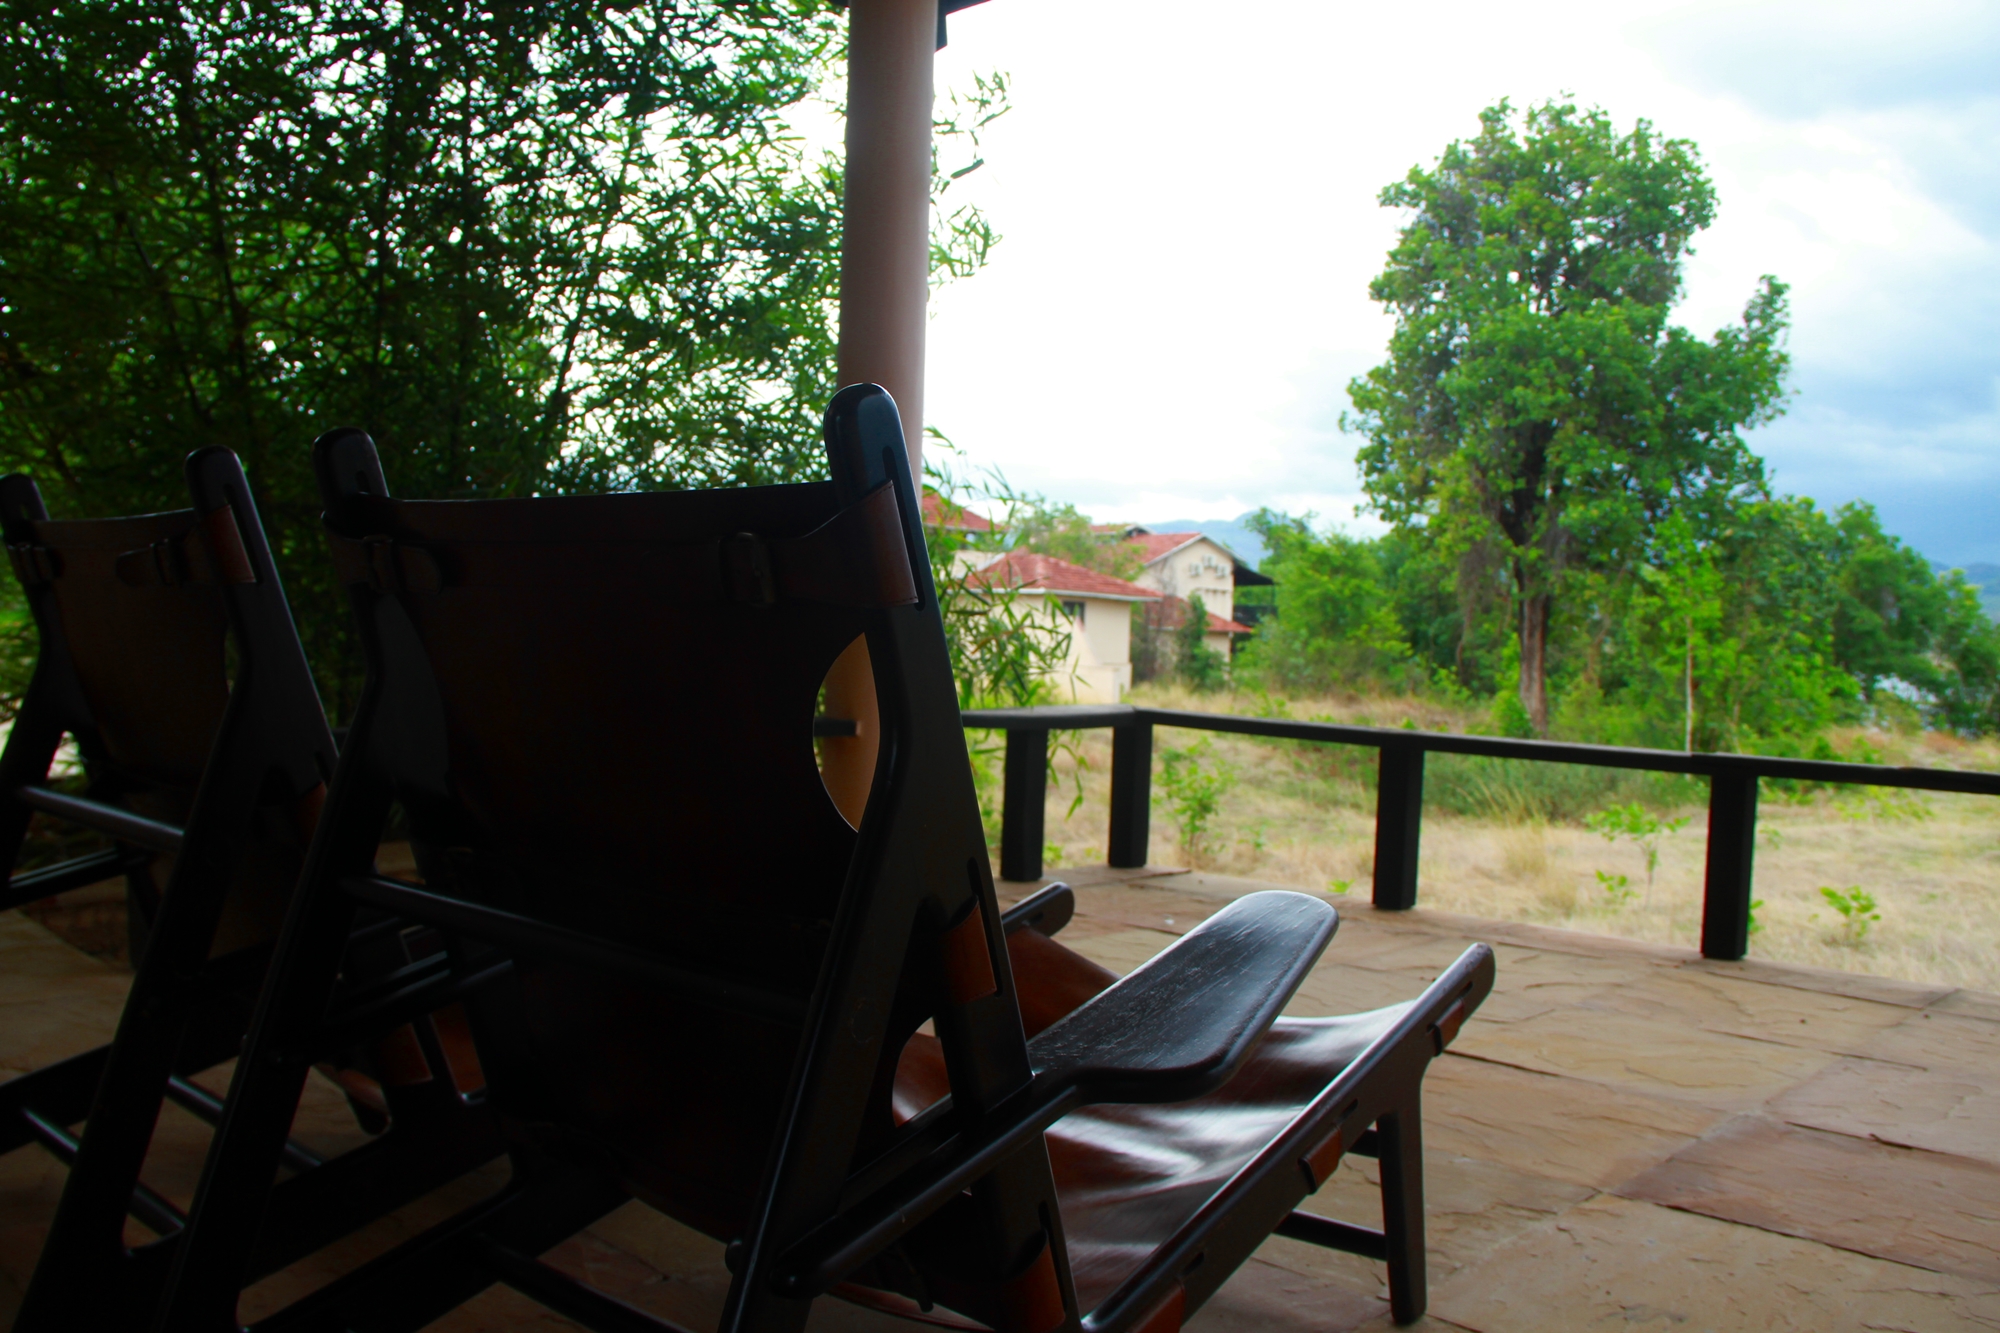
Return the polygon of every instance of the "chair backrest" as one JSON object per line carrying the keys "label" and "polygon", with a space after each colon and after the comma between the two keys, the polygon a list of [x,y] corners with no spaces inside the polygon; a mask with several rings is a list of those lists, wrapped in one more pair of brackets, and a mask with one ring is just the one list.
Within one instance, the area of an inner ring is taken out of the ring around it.
{"label": "chair backrest", "polygon": [[0,480],[0,510],[12,564],[27,593],[41,640],[38,674],[53,719],[74,736],[100,782],[148,791],[176,808],[155,810],[154,817],[184,822],[227,703],[226,636],[229,622],[222,593],[199,549],[198,519],[192,509],[120,518],[50,521],[32,480],[15,474]]}
{"label": "chair backrest", "polygon": [[831,484],[741,490],[482,502],[335,502],[329,506],[346,582],[368,594],[382,699],[364,739],[392,774],[433,882],[509,910],[678,955],[806,999],[857,838],[826,797],[815,763],[812,734],[817,693],[829,663],[866,628],[854,609],[781,598],[766,606],[722,587],[723,548],[746,532],[781,549],[835,513]]}
{"label": "chair backrest", "polygon": [[[249,802],[311,806],[334,762],[333,746],[246,480],[234,455],[219,447],[191,455],[185,471],[195,508],[158,514],[86,520],[51,521],[33,480],[18,474],[0,478],[0,519],[12,564],[26,592],[39,636],[37,667],[0,766],[0,795],[44,780],[64,733],[76,739],[94,800],[120,804],[156,822],[189,825],[225,725],[240,734],[231,753],[251,787]],[[233,882],[228,915],[215,941],[218,952],[268,939],[278,927],[284,898],[296,876],[311,824],[280,818],[254,830],[247,850],[228,834],[213,843],[232,864],[217,869]],[[0,841],[12,854],[31,811],[17,800],[0,798]],[[205,856],[206,836],[181,855]]]}
{"label": "chair backrest", "polygon": [[[830,482],[716,491],[466,502],[395,502],[365,435],[337,431],[314,454],[342,577],[353,598],[371,673],[336,786],[338,874],[365,875],[364,852],[393,799],[406,810],[428,886],[457,897],[645,951],[688,980],[654,986],[546,958],[527,959],[473,1014],[491,1094],[505,1116],[573,1152],[587,1152],[656,1204],[723,1239],[741,1239],[752,1275],[781,1244],[835,1209],[847,1173],[896,1134],[890,1095],[898,1053],[918,1025],[935,1018],[957,1103],[979,1109],[1025,1084],[1030,1076],[942,627],[894,403],[876,386],[845,389],[827,413]],[[812,727],[821,684],[835,657],[865,635],[883,719],[875,780],[858,832],[837,811],[816,770]],[[993,1210],[994,1276],[1005,1278],[1047,1245],[1040,1221],[1054,1201],[1045,1163]]]}

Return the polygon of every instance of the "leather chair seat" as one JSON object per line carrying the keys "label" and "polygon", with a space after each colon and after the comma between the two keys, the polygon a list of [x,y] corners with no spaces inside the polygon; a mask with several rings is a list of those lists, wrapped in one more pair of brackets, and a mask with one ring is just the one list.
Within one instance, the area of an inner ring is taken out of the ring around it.
{"label": "leather chair seat", "polygon": [[[1088,1312],[1103,1300],[1377,1038],[1389,1030],[1410,1006],[1400,1005],[1336,1018],[1280,1018],[1241,1071],[1218,1091],[1188,1102],[1160,1105],[1098,1105],[1074,1112],[1046,1134],[1069,1257],[1081,1307]],[[906,1048],[898,1069],[895,1106],[899,1120],[909,1119],[949,1091],[940,1046],[935,1038],[919,1033]]]}

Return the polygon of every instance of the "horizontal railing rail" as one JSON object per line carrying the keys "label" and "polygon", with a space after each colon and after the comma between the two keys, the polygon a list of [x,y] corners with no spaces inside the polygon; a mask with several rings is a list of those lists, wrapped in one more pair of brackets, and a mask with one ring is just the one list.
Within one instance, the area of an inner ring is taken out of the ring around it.
{"label": "horizontal railing rail", "polygon": [[2000,796],[2000,773],[1879,765],[1728,753],[1687,752],[1471,735],[1120,705],[1075,705],[965,711],[965,728],[1006,732],[1000,874],[1008,880],[1035,880],[1042,876],[1049,733],[1056,731],[1111,728],[1113,734],[1107,863],[1124,869],[1145,865],[1149,846],[1153,731],[1161,726],[1371,748],[1379,753],[1376,841],[1372,891],[1375,907],[1400,911],[1416,905],[1425,754],[1443,753],[1706,776],[1711,781],[1701,950],[1709,958],[1740,960],[1747,951],[1752,904],[1751,887],[1759,782],[1767,778]]}

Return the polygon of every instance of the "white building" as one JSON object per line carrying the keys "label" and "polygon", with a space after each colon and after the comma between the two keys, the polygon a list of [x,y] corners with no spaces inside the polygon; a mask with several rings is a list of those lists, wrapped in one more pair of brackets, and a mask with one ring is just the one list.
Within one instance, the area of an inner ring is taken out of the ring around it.
{"label": "white building", "polygon": [[1119,703],[1132,684],[1130,645],[1131,607],[1163,600],[1158,592],[1046,555],[1010,552],[983,565],[975,582],[1013,590],[1023,607],[1038,619],[1047,611],[1062,618],[1071,634],[1067,665],[1052,682],[1064,702]]}
{"label": "white building", "polygon": [[[1227,658],[1233,643],[1253,632],[1250,626],[1235,620],[1234,591],[1239,586],[1268,585],[1272,580],[1252,569],[1221,544],[1199,532],[1155,533],[1142,527],[1122,528],[1124,543],[1138,551],[1144,564],[1134,583],[1185,603],[1199,594],[1210,617],[1205,643]],[[1185,613],[1168,602],[1161,605],[1155,628],[1172,629],[1183,623]]]}

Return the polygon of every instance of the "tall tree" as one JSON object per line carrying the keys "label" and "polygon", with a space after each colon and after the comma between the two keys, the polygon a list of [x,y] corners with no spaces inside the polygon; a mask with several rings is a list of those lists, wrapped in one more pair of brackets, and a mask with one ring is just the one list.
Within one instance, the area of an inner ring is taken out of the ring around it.
{"label": "tall tree", "polygon": [[1519,649],[1518,695],[1537,733],[1547,733],[1550,617],[1571,570],[1631,567],[1642,557],[1652,528],[1672,509],[1709,517],[1763,486],[1761,467],[1740,432],[1780,411],[1787,362],[1785,286],[1767,275],[1736,325],[1705,341],[1667,322],[1691,240],[1715,215],[1715,196],[1692,142],[1660,138],[1644,120],[1622,135],[1603,112],[1552,102],[1517,115],[1505,101],[1481,113],[1481,133],[1381,192],[1382,205],[1412,212],[1370,293],[1397,317],[1387,361],[1350,384],[1364,485],[1376,511],[1399,525],[1422,527],[1466,568],[1502,567],[1511,597]]}
{"label": "tall tree", "polygon": [[[376,437],[399,494],[436,497],[741,484],[805,478],[820,470],[817,418],[832,389],[840,194],[837,162],[810,158],[785,118],[836,67],[842,26],[829,0],[278,0],[0,0],[0,468],[33,474],[58,513],[103,513],[184,503],[179,462],[192,448],[221,443],[243,455],[331,707],[344,708],[357,681],[345,615],[327,579],[305,446],[332,424],[360,425]],[[937,266],[958,274],[975,267],[994,237],[974,211],[949,217]],[[989,119],[1004,107],[1004,79],[951,109]]]}

